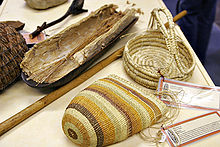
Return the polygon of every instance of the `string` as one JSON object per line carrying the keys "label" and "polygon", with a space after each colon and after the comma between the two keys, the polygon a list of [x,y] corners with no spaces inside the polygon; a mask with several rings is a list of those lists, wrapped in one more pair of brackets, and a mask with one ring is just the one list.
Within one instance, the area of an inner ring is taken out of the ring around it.
{"label": "string", "polygon": [[[162,126],[166,126],[172,124],[173,124],[174,120],[178,117],[180,110],[179,101],[178,101],[176,93],[169,91],[163,91],[159,92],[155,92],[154,94],[157,96],[164,96],[164,95],[170,98],[169,102],[174,103],[178,106],[176,107],[170,107],[169,105],[166,114],[163,116],[161,116],[160,120],[156,122],[156,123],[151,126],[147,128],[148,133],[147,134],[143,131],[142,130],[139,134],[140,136],[143,140],[153,144],[157,146],[159,145],[162,135],[162,131],[161,133],[160,129]],[[152,135],[152,133],[153,131],[156,132],[155,136]],[[152,122],[154,122],[154,120],[159,116],[156,116]]]}

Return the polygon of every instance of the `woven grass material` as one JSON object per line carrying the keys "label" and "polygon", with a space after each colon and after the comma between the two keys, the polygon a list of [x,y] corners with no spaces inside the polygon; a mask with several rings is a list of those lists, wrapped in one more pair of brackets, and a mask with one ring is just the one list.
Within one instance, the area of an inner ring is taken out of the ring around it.
{"label": "woven grass material", "polygon": [[62,123],[62,127],[64,132],[69,139],[76,144],[82,146],[93,146],[91,147],[100,146],[104,146],[108,145],[124,140],[133,135],[154,124],[169,111],[165,104],[161,101],[154,95],[144,90],[137,86],[137,84],[129,82],[115,75],[111,75],[106,78],[101,79],[95,82],[91,85],[79,93],[70,103],[67,108],[63,117]]}
{"label": "woven grass material", "polygon": [[[172,79],[181,80],[188,80],[192,75],[195,65],[195,60],[192,52],[187,48],[185,44],[176,33],[174,29],[174,24],[172,16],[168,9],[157,8],[152,11],[151,17],[147,31],[140,35],[135,37],[127,42],[126,46],[124,51],[123,58],[124,67],[126,71],[135,81],[144,86],[152,89],[156,89],[159,79],[162,76]],[[160,15],[164,13],[169,23],[169,27],[167,29],[164,25],[164,23],[161,19]]]}
{"label": "woven grass material", "polygon": [[20,70],[19,65],[21,62],[25,52],[28,50],[25,40],[22,35],[18,32],[12,27],[4,23],[0,23],[0,91],[4,89],[16,79],[20,74]]}

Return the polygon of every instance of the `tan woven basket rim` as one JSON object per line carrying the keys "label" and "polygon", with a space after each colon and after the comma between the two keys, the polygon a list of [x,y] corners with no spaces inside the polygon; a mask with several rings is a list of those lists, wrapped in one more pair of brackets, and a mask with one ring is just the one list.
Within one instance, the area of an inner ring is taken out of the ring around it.
{"label": "tan woven basket rim", "polygon": [[[150,33],[152,33],[150,32],[156,33],[154,32],[159,33],[157,32],[161,33],[159,32],[161,31],[157,30],[148,29],[148,30],[137,36],[136,36],[128,41],[125,46],[124,52],[124,56],[126,53],[127,58],[129,58],[129,62],[131,62],[136,65],[140,67],[138,68],[143,68],[137,64],[134,63],[132,59],[132,58],[128,52],[131,50],[128,49],[128,45],[132,44],[130,43],[134,41],[134,40],[138,40],[136,39],[142,37],[140,36],[145,36]],[[192,63],[190,68],[188,69],[187,73],[189,73],[194,70],[195,66],[195,59],[193,51],[187,47],[186,43],[184,42],[186,41],[181,40],[183,41],[176,41],[180,43],[181,43],[187,48],[188,48],[188,52],[192,58],[190,59],[192,59]],[[180,38],[179,35],[178,38]]]}
{"label": "tan woven basket rim", "polygon": [[[176,32],[173,20],[172,16],[168,10],[163,8],[153,9],[148,29],[140,34],[131,39],[126,43],[123,56],[123,60],[125,69],[128,74],[137,82],[149,88],[156,87],[158,81],[160,76],[167,76],[165,77],[181,80],[188,80],[192,75],[192,73],[195,67],[195,60],[193,51],[187,46],[186,41],[181,38]],[[169,23],[169,28],[166,28],[162,22],[159,17],[159,11],[165,13]],[[154,59],[154,54],[158,57]],[[147,51],[151,51],[149,50],[153,51],[148,53],[147,55]],[[152,62],[152,66],[150,63],[147,62]],[[166,59],[165,56],[169,56]],[[155,62],[152,60],[156,60]]]}

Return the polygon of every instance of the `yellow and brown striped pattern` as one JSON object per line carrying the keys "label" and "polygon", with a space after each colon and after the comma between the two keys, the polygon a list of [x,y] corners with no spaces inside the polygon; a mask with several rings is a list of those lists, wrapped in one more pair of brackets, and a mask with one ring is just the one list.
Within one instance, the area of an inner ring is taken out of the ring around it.
{"label": "yellow and brown striped pattern", "polygon": [[165,105],[157,98],[152,94],[147,93],[142,89],[135,84],[133,84],[115,75],[111,75],[106,78],[98,80],[88,87],[79,93],[71,102],[67,108],[63,117],[62,126],[64,132],[71,141],[80,146],[104,146],[112,144],[126,139],[136,133],[137,133],[153,124],[162,116],[166,113],[167,109]]}

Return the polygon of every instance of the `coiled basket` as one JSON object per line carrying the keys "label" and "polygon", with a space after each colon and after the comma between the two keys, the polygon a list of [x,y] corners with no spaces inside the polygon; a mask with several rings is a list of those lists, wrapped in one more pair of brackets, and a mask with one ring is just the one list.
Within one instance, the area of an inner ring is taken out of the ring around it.
{"label": "coiled basket", "polygon": [[[195,60],[192,51],[188,49],[182,39],[175,33],[174,27],[175,27],[171,13],[167,9],[163,8],[157,8],[152,11],[150,20],[147,31],[142,34],[135,37],[127,42],[124,52],[123,57],[123,61],[124,67],[129,76],[132,78],[138,83],[148,88],[152,89],[156,89],[159,79],[161,76],[177,80],[181,80],[185,81],[189,79],[192,75],[195,65]],[[168,21],[169,27],[165,27],[160,14],[165,14],[166,18]]]}

